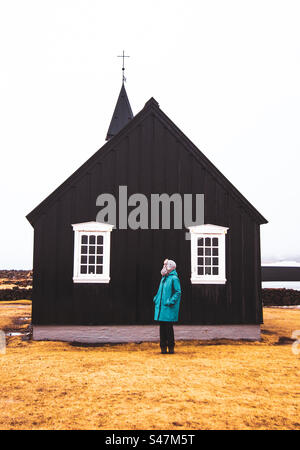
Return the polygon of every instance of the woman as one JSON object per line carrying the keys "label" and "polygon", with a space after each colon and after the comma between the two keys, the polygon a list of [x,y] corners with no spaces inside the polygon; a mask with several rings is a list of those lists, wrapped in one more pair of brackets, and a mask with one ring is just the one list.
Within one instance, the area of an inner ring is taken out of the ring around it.
{"label": "woman", "polygon": [[156,295],[153,300],[155,304],[154,320],[158,321],[160,325],[160,341],[161,353],[166,354],[168,347],[169,353],[173,354],[175,345],[174,336],[173,323],[178,321],[178,316],[181,293],[181,288],[179,279],[176,270],[176,264],[174,261],[166,259],[161,272],[162,278]]}

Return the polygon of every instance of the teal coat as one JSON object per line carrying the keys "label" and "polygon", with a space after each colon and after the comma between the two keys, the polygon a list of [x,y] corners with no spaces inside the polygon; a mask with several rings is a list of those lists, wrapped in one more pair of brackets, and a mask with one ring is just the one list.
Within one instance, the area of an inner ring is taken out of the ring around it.
{"label": "teal coat", "polygon": [[155,304],[154,320],[168,322],[177,322],[181,295],[181,288],[179,279],[176,270],[174,270],[167,275],[162,277],[157,293],[153,300]]}

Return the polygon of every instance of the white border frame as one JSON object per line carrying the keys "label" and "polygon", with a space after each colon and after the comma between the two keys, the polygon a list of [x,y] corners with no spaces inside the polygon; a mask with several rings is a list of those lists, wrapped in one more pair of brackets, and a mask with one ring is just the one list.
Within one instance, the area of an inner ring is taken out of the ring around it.
{"label": "white border frame", "polygon": [[[72,224],[74,235],[74,253],[73,276],[73,283],[110,283],[110,248],[111,232],[114,226],[106,223],[94,222],[84,222],[86,223]],[[88,234],[86,235],[94,234],[103,236],[103,274],[80,274],[80,243],[82,234]]]}
{"label": "white border frame", "polygon": [[[229,228],[216,225],[206,224],[202,225],[188,227],[191,235],[191,284],[226,284],[226,270],[225,237],[226,233]],[[219,275],[198,275],[197,270],[198,265],[197,262],[197,240],[201,237],[212,237],[218,237],[219,241]]]}

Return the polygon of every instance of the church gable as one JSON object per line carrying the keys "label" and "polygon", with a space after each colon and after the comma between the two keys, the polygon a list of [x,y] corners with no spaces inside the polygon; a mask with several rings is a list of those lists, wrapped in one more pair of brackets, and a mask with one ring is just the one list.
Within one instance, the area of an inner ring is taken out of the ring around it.
{"label": "church gable", "polygon": [[[195,192],[209,194],[222,209],[222,199],[226,193],[230,195],[247,210],[257,223],[267,222],[257,211],[194,145],[160,109],[157,102],[153,98],[148,101],[143,109],[126,125],[58,188],[28,215],[27,219],[33,225],[45,208],[52,205],[68,191],[73,188],[77,192],[76,211],[87,211],[77,218],[83,220],[90,220],[89,216],[92,212],[96,214],[96,199],[99,194],[105,192],[117,195],[118,185],[127,185],[129,194],[140,192],[146,194],[165,192],[171,194],[176,192],[183,193]],[[84,202],[81,207],[77,202]]]}

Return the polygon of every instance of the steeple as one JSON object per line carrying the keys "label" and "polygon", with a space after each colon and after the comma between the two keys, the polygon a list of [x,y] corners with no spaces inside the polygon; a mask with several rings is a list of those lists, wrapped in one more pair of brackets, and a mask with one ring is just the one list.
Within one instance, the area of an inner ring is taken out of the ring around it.
{"label": "steeple", "polygon": [[109,128],[107,133],[106,140],[108,140],[117,134],[133,117],[132,109],[131,108],[125,88],[124,83],[124,78],[122,84],[122,85],[118,99],[116,105],[110,124]]}
{"label": "steeple", "polygon": [[133,118],[133,114],[131,108],[125,88],[124,84],[126,80],[125,75],[125,58],[129,58],[129,56],[125,54],[124,49],[122,55],[117,56],[122,58],[122,85],[120,93],[117,102],[106,137],[106,140],[108,140],[114,136]]}

